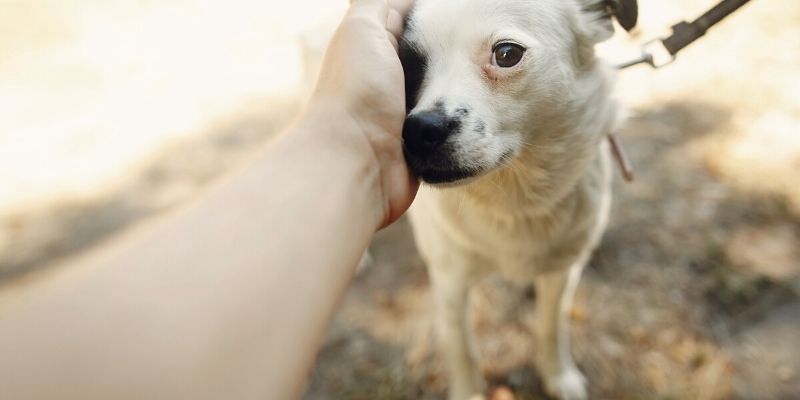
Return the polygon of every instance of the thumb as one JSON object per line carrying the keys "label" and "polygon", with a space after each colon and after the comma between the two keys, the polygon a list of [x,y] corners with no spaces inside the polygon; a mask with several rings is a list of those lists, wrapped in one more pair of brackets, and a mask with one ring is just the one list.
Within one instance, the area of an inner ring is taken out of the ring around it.
{"label": "thumb", "polygon": [[386,27],[389,15],[389,11],[390,9],[387,0],[352,0],[347,15],[351,17],[365,17],[379,22],[382,26]]}

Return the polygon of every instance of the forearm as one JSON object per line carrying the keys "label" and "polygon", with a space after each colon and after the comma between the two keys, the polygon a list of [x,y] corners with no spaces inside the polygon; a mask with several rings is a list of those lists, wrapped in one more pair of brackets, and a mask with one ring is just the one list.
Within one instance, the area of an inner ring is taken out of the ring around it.
{"label": "forearm", "polygon": [[307,134],[308,124],[285,136],[251,167],[215,187],[203,200],[157,224],[121,238],[102,253],[91,255],[62,266],[56,275],[1,295],[0,304],[0,387],[7,398],[257,398],[284,399],[297,394],[301,378],[316,354],[316,346],[362,252],[382,217],[378,199],[373,190],[378,173],[367,158],[353,153],[370,150],[340,134],[319,129],[330,136]]}
{"label": "forearm", "polygon": [[0,397],[16,399],[72,398],[85,399],[285,399],[297,396],[324,331],[361,255],[377,227],[391,223],[409,207],[419,185],[404,161],[401,135],[405,113],[402,67],[395,48],[410,1],[355,0],[330,43],[308,113],[290,135],[286,135],[248,168],[221,183],[197,203],[152,226],[142,227],[120,238],[99,253],[93,253],[59,267],[46,277],[0,292]]}
{"label": "forearm", "polygon": [[[263,398],[278,399],[295,397],[299,388],[295,384],[293,393],[281,392],[287,382],[305,377],[313,362],[331,317],[355,271],[356,266],[376,230],[385,217],[384,201],[379,192],[379,169],[375,167],[372,151],[365,142],[342,142],[338,139],[351,140],[330,130],[335,125],[339,129],[349,129],[347,124],[333,116],[323,114],[316,117],[331,141],[317,135],[298,136],[294,139],[279,143],[274,150],[284,154],[283,161],[277,161],[295,172],[290,179],[296,190],[293,195],[274,200],[287,203],[272,205],[273,210],[287,209],[296,198],[308,203],[298,215],[276,215],[280,220],[279,226],[289,234],[280,236],[284,241],[273,244],[273,251],[284,258],[275,264],[286,267],[269,277],[276,287],[270,302],[270,314],[278,317],[273,323],[282,322],[285,326],[272,326],[271,331],[274,335],[270,342],[274,348],[269,354],[270,360],[267,380],[275,382],[268,390],[269,395]],[[301,151],[310,146],[324,147],[323,158],[295,159],[291,154],[297,145]],[[324,176],[327,181],[310,185],[302,182],[306,174]],[[293,248],[295,252],[286,252],[286,248]],[[308,221],[321,221],[312,225]]]}

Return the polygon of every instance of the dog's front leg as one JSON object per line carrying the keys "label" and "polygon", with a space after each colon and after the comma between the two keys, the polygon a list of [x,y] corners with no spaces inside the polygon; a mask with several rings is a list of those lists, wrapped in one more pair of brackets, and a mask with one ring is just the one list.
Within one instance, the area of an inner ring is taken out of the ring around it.
{"label": "dog's front leg", "polygon": [[436,314],[439,343],[443,350],[449,377],[450,388],[449,395],[449,400],[465,400],[481,396],[486,386],[476,362],[476,354],[468,317],[468,302],[469,292],[472,280],[463,274],[450,269],[442,271],[435,268],[430,268],[430,272],[437,315]]}
{"label": "dog's front leg", "polygon": [[587,398],[586,385],[585,379],[574,363],[570,349],[569,325],[568,314],[571,307],[574,294],[582,269],[582,263],[569,268],[541,276],[535,280],[537,299],[537,311],[538,365],[548,393],[562,400],[582,400]]}

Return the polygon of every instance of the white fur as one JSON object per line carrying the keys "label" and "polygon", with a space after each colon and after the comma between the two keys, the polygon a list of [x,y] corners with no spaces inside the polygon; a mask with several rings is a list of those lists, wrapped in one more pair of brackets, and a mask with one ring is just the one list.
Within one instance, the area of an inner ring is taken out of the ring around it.
{"label": "white fur", "polygon": [[[483,392],[484,387],[466,316],[469,288],[482,277],[495,271],[521,284],[535,283],[537,291],[537,364],[549,394],[565,400],[587,398],[585,381],[570,355],[567,313],[582,269],[605,229],[610,200],[610,167],[604,138],[615,123],[616,107],[610,96],[610,81],[608,72],[594,60],[593,45],[609,36],[610,22],[583,11],[591,0],[418,0],[409,23],[405,39],[428,55],[428,71],[412,114],[443,104],[448,113],[465,106],[471,110],[453,141],[457,154],[454,163],[481,171],[476,178],[443,187],[423,186],[411,211],[416,242],[429,268],[438,315],[437,323],[450,380],[450,399],[463,400]],[[527,47],[522,63],[508,71],[490,67],[493,44],[505,38]],[[474,130],[481,121],[487,127],[483,133]]]}

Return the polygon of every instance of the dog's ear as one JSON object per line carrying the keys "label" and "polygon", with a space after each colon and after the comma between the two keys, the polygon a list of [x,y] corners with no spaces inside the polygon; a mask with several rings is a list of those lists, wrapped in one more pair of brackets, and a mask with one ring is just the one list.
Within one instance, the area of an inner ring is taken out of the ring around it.
{"label": "dog's ear", "polygon": [[628,31],[632,30],[636,25],[638,17],[638,5],[637,0],[578,0],[580,6],[583,12],[584,20],[584,29],[590,40],[595,43],[598,43],[608,39],[613,35],[614,30],[612,22],[612,18],[616,18],[619,24]]}
{"label": "dog's ear", "polygon": [[580,66],[588,66],[594,62],[594,45],[610,38],[614,34],[613,19],[616,18],[620,25],[627,30],[633,29],[637,23],[638,13],[638,5],[636,0],[577,0],[577,4],[580,10],[574,29],[578,40],[576,51],[576,63]]}
{"label": "dog's ear", "polygon": [[609,0],[610,6],[613,14],[620,25],[627,31],[634,29],[638,21],[638,5],[637,0]]}

